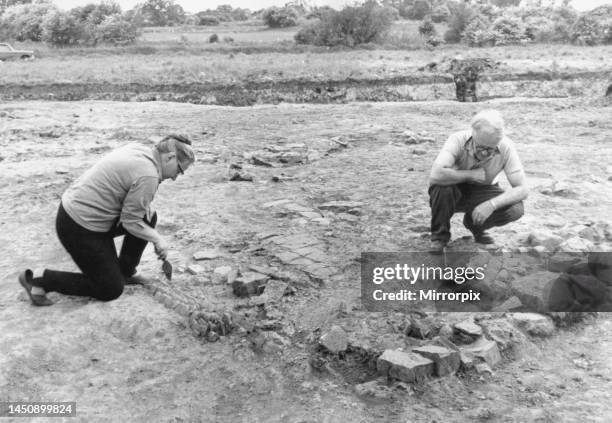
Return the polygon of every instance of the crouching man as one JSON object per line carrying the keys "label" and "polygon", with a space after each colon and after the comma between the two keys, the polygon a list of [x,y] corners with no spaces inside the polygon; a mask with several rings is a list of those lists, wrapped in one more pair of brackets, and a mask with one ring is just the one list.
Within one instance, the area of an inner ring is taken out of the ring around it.
{"label": "crouching man", "polygon": [[[45,294],[52,291],[68,295],[92,297],[104,301],[110,301],[120,296],[126,283],[133,282],[142,254],[148,242],[153,243],[158,257],[165,259],[168,252],[167,244],[155,228],[157,216],[151,209],[150,205],[161,182],[168,179],[174,180],[196,160],[189,139],[178,135],[169,135],[152,147],[139,144],[130,144],[113,151],[88,170],[63,194],[56,217],[56,230],[60,241],[82,273],[76,273],[46,269],[38,278],[28,268],[17,277],[34,305],[43,306],[52,304]],[[116,251],[113,238],[125,234],[120,253]]]}
{"label": "crouching man", "polygon": [[[455,212],[465,212],[463,223],[467,229],[471,231],[477,243],[486,244],[494,243],[493,238],[486,232],[490,228],[507,224],[520,218],[524,211],[522,202],[528,195],[524,171],[519,157],[511,140],[504,136],[504,122],[499,112],[495,110],[486,110],[480,112],[473,117],[470,130],[455,133],[450,136],[434,162],[431,170],[429,192],[431,212],[431,251],[441,251],[451,239],[450,220]],[[498,175],[503,170],[512,188],[504,191],[497,182]]]}

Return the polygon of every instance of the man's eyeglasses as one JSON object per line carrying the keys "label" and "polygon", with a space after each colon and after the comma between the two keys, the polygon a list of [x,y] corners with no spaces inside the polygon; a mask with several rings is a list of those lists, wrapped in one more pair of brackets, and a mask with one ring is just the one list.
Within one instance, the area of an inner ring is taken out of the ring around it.
{"label": "man's eyeglasses", "polygon": [[500,152],[498,147],[492,147],[479,145],[475,145],[474,147],[476,152],[482,157],[490,157],[495,155],[500,153],[498,152]]}

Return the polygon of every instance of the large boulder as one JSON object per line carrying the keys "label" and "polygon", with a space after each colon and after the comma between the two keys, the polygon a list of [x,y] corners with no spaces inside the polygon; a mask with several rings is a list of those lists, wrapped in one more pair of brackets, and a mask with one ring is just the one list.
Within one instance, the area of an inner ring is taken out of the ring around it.
{"label": "large boulder", "polygon": [[400,350],[387,350],[377,359],[377,369],[379,374],[410,383],[423,381],[434,374],[435,365],[433,361],[418,354],[411,352],[407,352]]}

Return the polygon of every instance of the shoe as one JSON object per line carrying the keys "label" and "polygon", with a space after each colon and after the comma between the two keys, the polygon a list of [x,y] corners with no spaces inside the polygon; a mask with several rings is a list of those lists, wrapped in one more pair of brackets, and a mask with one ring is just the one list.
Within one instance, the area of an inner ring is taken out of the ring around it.
{"label": "shoe", "polygon": [[481,244],[493,244],[495,243],[494,238],[485,231],[481,232],[472,232],[475,242]]}
{"label": "shoe", "polygon": [[447,245],[447,243],[440,240],[431,240],[429,249],[430,253],[441,253]]}
{"label": "shoe", "polygon": [[19,274],[18,279],[20,284],[24,288],[30,299],[32,304],[36,306],[49,306],[54,303],[45,296],[47,295],[36,295],[31,292],[32,288],[33,274],[30,269],[26,269],[25,271]]}
{"label": "shoe", "polygon": [[138,273],[136,274],[135,274],[130,277],[126,278],[125,285],[145,285],[149,283],[149,280],[145,277]]}

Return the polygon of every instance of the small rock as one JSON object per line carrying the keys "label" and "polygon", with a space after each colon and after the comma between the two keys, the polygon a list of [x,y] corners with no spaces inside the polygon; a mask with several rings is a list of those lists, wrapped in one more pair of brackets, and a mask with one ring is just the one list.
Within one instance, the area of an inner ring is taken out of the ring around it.
{"label": "small rock", "polygon": [[577,236],[568,239],[560,245],[560,250],[566,252],[587,252],[591,251],[595,248],[594,244],[590,241],[581,238]]}
{"label": "small rock", "polygon": [[213,272],[213,283],[219,284],[226,283],[228,279],[228,276],[233,269],[231,266],[222,266],[215,268]]}
{"label": "small rock", "polygon": [[337,354],[346,350],[348,346],[348,336],[344,330],[340,326],[334,325],[329,331],[322,335],[319,341],[319,345],[323,347],[328,351],[333,354]]}
{"label": "small rock", "polygon": [[229,181],[247,181],[252,182],[254,179],[252,175],[245,173],[236,172],[232,172],[229,177]]}
{"label": "small rock", "polygon": [[408,334],[409,336],[421,339],[425,339],[433,333],[433,323],[432,319],[425,317],[427,318],[418,319],[412,318],[410,322],[410,330]]}
{"label": "small rock", "polygon": [[361,202],[339,201],[331,201],[318,206],[319,209],[324,210],[328,210],[337,213],[349,213],[353,210],[358,209],[365,204]]}
{"label": "small rock", "polygon": [[199,261],[206,260],[210,260],[218,258],[223,257],[223,253],[221,251],[217,250],[202,250],[195,253],[194,252],[193,258],[194,260]]}
{"label": "small rock", "polygon": [[547,270],[554,272],[565,272],[573,266],[581,261],[580,255],[575,253],[558,252],[549,258]]}
{"label": "small rock", "polygon": [[390,387],[386,385],[384,378],[375,380],[356,385],[355,388],[355,392],[357,395],[371,397],[379,399],[388,399],[392,397],[393,391]]}
{"label": "small rock", "polygon": [[381,356],[377,360],[377,370],[379,374],[404,381],[409,383],[422,381],[433,374],[435,366],[433,361],[415,353],[409,352],[405,352],[401,350],[385,350]]}
{"label": "small rock", "polygon": [[524,330],[529,334],[533,336],[544,337],[548,337],[552,335],[555,329],[553,321],[547,316],[535,313],[514,313],[510,316],[516,325]]}
{"label": "small rock", "polygon": [[493,375],[493,372],[490,366],[486,363],[476,363],[474,366],[476,371],[478,374],[487,373],[491,375]]}
{"label": "small rock", "polygon": [[274,165],[273,164],[255,156],[251,156],[250,160],[254,165],[268,167],[274,167]]}
{"label": "small rock", "polygon": [[467,335],[471,337],[476,338],[483,334],[482,327],[481,327],[470,320],[465,321],[461,322],[454,325],[455,330],[459,332]]}
{"label": "small rock", "polygon": [[268,280],[268,276],[253,272],[246,272],[232,282],[232,286],[234,294],[239,297],[247,297],[255,295],[260,295],[264,290],[266,281]]}
{"label": "small rock", "polygon": [[427,154],[427,152],[426,150],[418,149],[414,149],[412,152],[412,154],[417,155],[423,155]]}
{"label": "small rock", "polygon": [[501,359],[500,353],[496,342],[481,337],[477,341],[472,344],[460,347],[461,352],[468,358],[477,358],[487,363],[492,367],[496,365]]}
{"label": "small rock", "polygon": [[187,270],[187,272],[193,275],[197,275],[205,272],[205,268],[200,265],[196,264],[192,264],[194,265],[189,265],[186,270]]}

